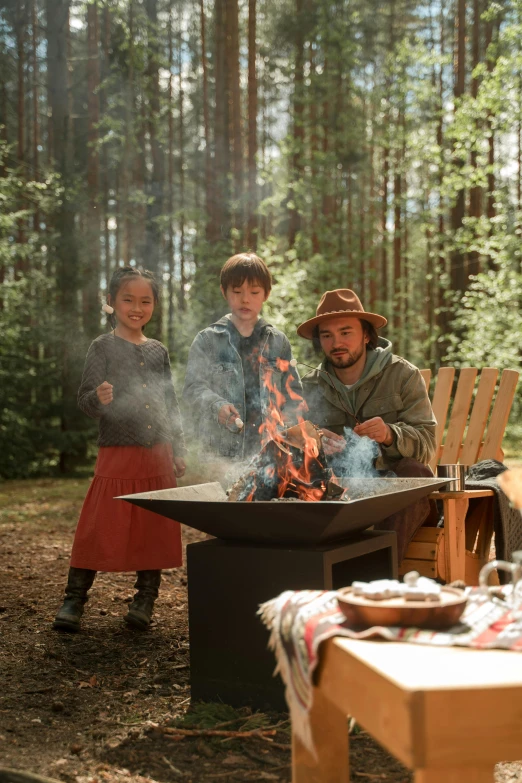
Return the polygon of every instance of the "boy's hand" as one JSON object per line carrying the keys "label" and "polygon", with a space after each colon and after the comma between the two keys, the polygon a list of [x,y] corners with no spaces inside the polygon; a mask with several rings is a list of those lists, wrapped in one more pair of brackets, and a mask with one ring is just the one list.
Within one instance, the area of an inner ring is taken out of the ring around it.
{"label": "boy's hand", "polygon": [[111,403],[113,399],[113,386],[105,380],[101,385],[97,387],[96,391],[99,400],[102,405],[107,405]]}
{"label": "boy's hand", "polygon": [[390,427],[379,417],[375,417],[355,426],[353,431],[360,436],[366,436],[378,443],[389,447],[393,442],[393,433]]}
{"label": "boy's hand", "polygon": [[184,459],[180,457],[174,457],[173,461],[174,463],[174,470],[176,477],[180,478],[183,477],[186,471],[186,464]]}
{"label": "boy's hand", "polygon": [[346,445],[346,440],[341,436],[333,432],[323,428],[320,429],[323,434],[322,441],[323,448],[326,455],[331,455],[343,451]]}
{"label": "boy's hand", "polygon": [[235,419],[239,417],[239,413],[233,404],[224,404],[220,409],[218,415],[218,423],[223,426],[227,426],[232,423]]}

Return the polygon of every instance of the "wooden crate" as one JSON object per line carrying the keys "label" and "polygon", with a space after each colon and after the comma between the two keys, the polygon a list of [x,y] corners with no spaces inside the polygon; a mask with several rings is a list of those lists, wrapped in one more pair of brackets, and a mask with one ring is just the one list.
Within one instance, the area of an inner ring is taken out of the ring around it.
{"label": "wooden crate", "polygon": [[435,527],[420,527],[407,549],[406,554],[399,568],[399,575],[403,576],[407,572],[415,570],[422,576],[445,581],[444,538],[444,529]]}

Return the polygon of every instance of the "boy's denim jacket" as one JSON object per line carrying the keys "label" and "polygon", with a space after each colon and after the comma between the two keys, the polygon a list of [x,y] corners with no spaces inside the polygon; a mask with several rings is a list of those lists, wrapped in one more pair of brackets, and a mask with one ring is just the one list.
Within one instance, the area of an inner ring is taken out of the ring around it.
{"label": "boy's denim jacket", "polygon": [[[240,355],[231,341],[227,315],[197,334],[190,349],[187,366],[183,397],[187,411],[192,420],[193,429],[202,459],[220,456],[236,459],[244,458],[244,432],[234,433],[218,423],[218,412],[224,404],[234,404],[242,420],[246,422],[244,377]],[[261,406],[263,419],[269,414],[270,406],[275,405],[280,412],[285,424],[291,425],[297,422],[297,409],[303,405],[301,382],[296,368],[289,365],[292,355],[290,343],[283,333],[261,318],[259,351],[260,358],[259,369]],[[267,382],[273,387],[271,391],[267,386]]]}

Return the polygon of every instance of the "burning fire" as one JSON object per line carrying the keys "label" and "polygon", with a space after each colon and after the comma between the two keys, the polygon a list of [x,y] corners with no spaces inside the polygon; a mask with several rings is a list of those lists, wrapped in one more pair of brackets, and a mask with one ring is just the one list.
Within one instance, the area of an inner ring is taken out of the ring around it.
{"label": "burning fire", "polygon": [[[264,384],[269,392],[270,406],[268,415],[259,430],[263,448],[272,440],[278,448],[277,467],[268,468],[272,476],[277,469],[278,481],[277,497],[282,498],[289,491],[300,500],[316,502],[323,498],[326,490],[326,481],[322,478],[319,483],[314,477],[323,474],[326,467],[320,460],[321,433],[311,422],[305,421],[300,412],[307,410],[306,401],[292,389],[293,376],[289,375],[286,384],[286,391],[289,398],[298,402],[298,424],[287,430],[280,411],[287,399],[274,382],[272,368],[266,367],[264,375]],[[288,372],[291,362],[277,358],[276,364],[278,371]],[[298,449],[303,456],[301,461],[295,463],[290,446]],[[254,479],[254,486],[246,500],[253,500],[255,494],[256,484]]]}

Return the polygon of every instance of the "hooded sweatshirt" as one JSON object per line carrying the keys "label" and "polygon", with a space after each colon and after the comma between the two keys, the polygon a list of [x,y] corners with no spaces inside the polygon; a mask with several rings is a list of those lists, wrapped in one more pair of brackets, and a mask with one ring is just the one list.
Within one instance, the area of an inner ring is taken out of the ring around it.
{"label": "hooded sweatshirt", "polygon": [[428,465],[435,449],[435,435],[436,423],[423,379],[418,369],[402,358],[392,353],[392,343],[380,336],[376,349],[368,350],[364,370],[357,382],[348,388],[337,378],[334,368],[326,359],[314,370],[305,375],[302,380],[305,399],[309,408],[308,417],[314,424],[342,435],[346,427],[353,429],[357,421],[362,422],[379,416],[392,429],[393,441],[390,446],[379,445],[381,453],[376,462],[376,469],[392,469],[402,457],[409,457]]}

